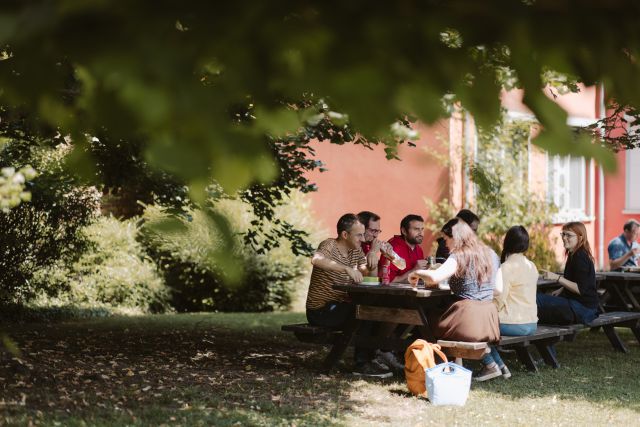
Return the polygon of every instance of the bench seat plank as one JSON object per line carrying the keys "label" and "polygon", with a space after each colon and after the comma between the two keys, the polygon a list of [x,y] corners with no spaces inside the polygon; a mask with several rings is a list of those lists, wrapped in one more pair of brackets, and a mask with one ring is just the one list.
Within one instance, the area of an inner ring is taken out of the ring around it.
{"label": "bench seat plank", "polygon": [[438,340],[437,342],[445,353],[450,357],[466,359],[478,360],[482,358],[486,352],[488,345],[486,342],[468,342],[444,340]]}
{"label": "bench seat plank", "polygon": [[549,338],[559,337],[572,334],[575,332],[570,328],[562,327],[554,327],[542,325],[539,325],[535,333],[527,336],[502,336],[498,345],[505,346],[509,346],[518,344],[526,346],[535,341],[544,340]]}
{"label": "bench seat plank", "polygon": [[610,312],[601,314],[587,326],[592,327],[599,327],[609,325],[623,324],[627,322],[640,320],[640,312]]}
{"label": "bench seat plank", "polygon": [[293,332],[297,339],[302,342],[320,344],[332,344],[336,338],[341,332],[337,330],[333,330],[327,327],[317,326],[306,324],[292,324],[288,325],[283,325],[280,330],[287,332]]}
{"label": "bench seat plank", "polygon": [[332,332],[332,329],[320,326],[316,326],[305,323],[297,324],[283,325],[281,328],[282,331],[292,332],[296,332],[308,334],[324,334]]}
{"label": "bench seat plank", "polygon": [[[546,363],[553,368],[557,368],[560,366],[552,351],[550,351],[550,346],[562,340],[563,336],[572,335],[575,333],[571,328],[555,327],[540,325],[534,334],[526,336],[502,336],[498,344],[504,347],[514,347],[519,360],[524,364],[526,368],[532,371],[537,371],[531,351],[531,345],[536,347]],[[488,344],[483,342],[466,342],[439,340],[438,342],[448,354],[457,357],[472,359],[481,359],[485,354]]]}
{"label": "bench seat plank", "polygon": [[587,325],[580,324],[576,324],[558,327],[570,329],[573,331],[573,335],[564,339],[571,342],[580,331],[591,328],[598,328],[602,327],[614,350],[627,353],[628,350],[615,330],[615,327],[625,327],[631,329],[639,343],[640,341],[640,312],[621,312],[614,312],[602,313],[595,319]]}
{"label": "bench seat plank", "polygon": [[442,340],[438,340],[437,343],[443,348],[456,348],[474,350],[482,349],[486,349],[489,345],[485,342],[466,342],[460,341]]}

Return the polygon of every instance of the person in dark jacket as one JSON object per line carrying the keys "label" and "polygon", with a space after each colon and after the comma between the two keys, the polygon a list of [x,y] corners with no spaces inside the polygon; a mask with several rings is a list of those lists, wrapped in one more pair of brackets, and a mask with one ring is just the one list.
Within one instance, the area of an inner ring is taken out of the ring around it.
{"label": "person in dark jacket", "polygon": [[563,275],[543,270],[545,279],[556,280],[562,287],[551,294],[538,294],[536,300],[538,308],[539,323],[562,325],[578,323],[587,324],[594,320],[598,314],[598,297],[596,287],[596,282],[594,260],[588,240],[585,225],[580,222],[569,222],[563,226],[561,236],[565,248],[567,259]]}
{"label": "person in dark jacket", "polygon": [[[479,217],[469,209],[461,209],[456,215],[456,217],[461,219],[466,222],[473,231],[476,235],[480,221]],[[449,250],[445,242],[445,238],[442,236],[437,239],[436,262],[439,263],[444,263],[448,258],[450,254]]]}

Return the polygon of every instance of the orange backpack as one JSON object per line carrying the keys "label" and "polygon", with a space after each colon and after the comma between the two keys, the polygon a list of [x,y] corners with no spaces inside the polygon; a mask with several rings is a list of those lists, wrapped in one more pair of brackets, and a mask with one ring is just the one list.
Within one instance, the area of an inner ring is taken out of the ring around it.
{"label": "orange backpack", "polygon": [[417,339],[408,347],[405,353],[405,374],[407,385],[410,391],[415,395],[427,397],[425,370],[436,366],[434,352],[438,355],[443,362],[447,363],[447,357],[441,350],[440,344],[433,344],[421,339]]}

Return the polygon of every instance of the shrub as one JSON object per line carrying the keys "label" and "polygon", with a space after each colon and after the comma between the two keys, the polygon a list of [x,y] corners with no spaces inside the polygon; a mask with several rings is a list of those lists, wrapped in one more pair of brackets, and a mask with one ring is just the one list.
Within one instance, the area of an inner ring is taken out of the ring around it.
{"label": "shrub", "polygon": [[[290,306],[293,292],[309,271],[310,265],[307,257],[293,255],[288,239],[282,237],[278,246],[270,249],[261,254],[245,243],[242,235],[249,230],[255,218],[248,204],[237,200],[217,200],[211,207],[211,211],[189,208],[179,221],[180,228],[164,229],[161,224],[170,216],[165,208],[155,205],[148,206],[143,216],[145,223],[142,236],[149,252],[163,271],[166,283],[172,289],[172,304],[179,311],[211,310],[230,311],[266,311],[286,309]],[[221,245],[220,231],[209,217],[211,213],[222,215],[228,222],[234,234],[235,248],[232,255],[245,272],[238,284],[233,283],[226,272],[229,267],[216,262],[213,253]],[[294,193],[284,205],[277,208],[276,217],[298,229],[314,231],[308,203],[301,194]]]}
{"label": "shrub", "polygon": [[69,148],[64,145],[53,146],[54,142],[50,141],[32,142],[34,141],[8,140],[2,148],[0,160],[2,166],[18,168],[30,163],[38,172],[38,176],[26,185],[26,190],[31,191],[31,202],[21,204],[7,212],[0,212],[0,245],[3,249],[3,254],[0,258],[0,305],[28,302],[40,289],[36,285],[47,285],[33,280],[34,272],[52,265],[57,262],[71,262],[82,252],[85,242],[79,231],[93,220],[97,213],[99,194],[94,188],[76,185],[71,177],[63,169],[64,160]]}
{"label": "shrub", "polygon": [[120,221],[110,216],[100,218],[94,223],[82,230],[87,242],[87,249],[76,262],[67,267],[63,261],[49,268],[41,269],[33,279],[44,284],[40,287],[49,291],[40,295],[34,303],[39,306],[55,306],[104,307],[114,309],[126,309],[136,312],[160,312],[168,309],[169,293],[155,264],[146,254],[143,247],[136,239],[139,227],[134,219]]}

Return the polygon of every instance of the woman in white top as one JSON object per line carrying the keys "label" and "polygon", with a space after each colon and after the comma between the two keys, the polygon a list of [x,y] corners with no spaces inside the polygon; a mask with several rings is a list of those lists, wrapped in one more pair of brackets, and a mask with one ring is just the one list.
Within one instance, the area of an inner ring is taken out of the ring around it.
{"label": "woman in white top", "polygon": [[[524,255],[529,246],[529,236],[527,230],[521,226],[514,226],[509,229],[505,236],[501,258],[501,266],[497,274],[494,295],[494,302],[497,306],[500,323],[500,334],[507,336],[514,336],[531,335],[536,331],[538,318],[536,300],[538,273],[536,266]],[[511,375],[495,347],[491,347],[491,353],[487,354],[483,360],[484,367],[475,378],[479,381],[483,381],[497,377],[501,375],[508,379]]]}

